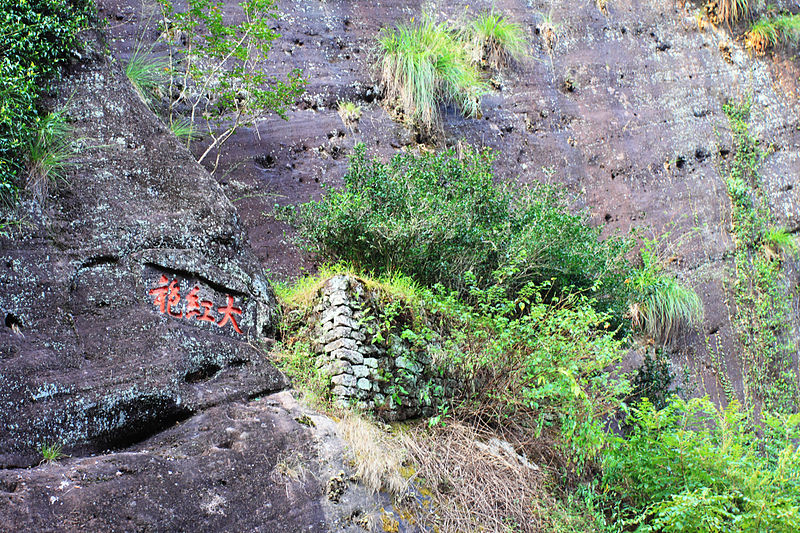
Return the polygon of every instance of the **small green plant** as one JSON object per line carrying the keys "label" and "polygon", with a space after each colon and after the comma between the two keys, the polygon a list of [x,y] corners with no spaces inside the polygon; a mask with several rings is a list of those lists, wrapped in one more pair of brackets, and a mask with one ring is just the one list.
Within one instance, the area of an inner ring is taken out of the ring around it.
{"label": "small green plant", "polygon": [[476,63],[484,62],[489,66],[496,69],[506,66],[511,59],[520,60],[527,54],[527,42],[524,31],[521,25],[510,21],[504,16],[492,11],[481,14],[469,22],[464,30],[465,36],[464,40],[471,44],[472,61]]}
{"label": "small green plant", "polygon": [[144,103],[150,105],[156,97],[156,91],[166,80],[166,72],[168,69],[169,63],[167,59],[163,57],[153,56],[150,49],[146,49],[139,43],[135,48],[125,67],[125,74]]}
{"label": "small green plant", "polygon": [[[238,5],[241,10],[234,23],[224,16],[224,2],[216,0],[189,0],[180,9],[170,0],[157,0],[162,10],[162,36],[168,46],[166,91],[171,99],[168,109],[168,123],[175,124],[182,106],[188,108],[188,121],[194,125],[198,119],[204,121],[210,142],[198,159],[201,164],[213,152],[218,153],[213,166],[214,171],[219,163],[220,147],[243,125],[250,125],[272,112],[286,120],[288,107],[304,90],[305,82],[299,70],[292,70],[284,81],[266,76],[260,64],[265,60],[274,40],[281,36],[270,28],[271,21],[278,17],[274,0],[246,0]],[[188,135],[185,139],[188,147],[194,138]]]}
{"label": "small green plant", "polygon": [[194,126],[189,119],[183,117],[173,118],[173,119],[169,126],[172,133],[177,137],[188,142],[199,138],[200,136],[195,130]]}
{"label": "small green plant", "polygon": [[797,240],[794,235],[781,228],[770,228],[765,232],[763,240],[765,244],[776,253],[786,253],[790,255],[796,256],[799,250]]}
{"label": "small green plant", "polygon": [[53,463],[66,456],[62,452],[63,446],[59,444],[55,443],[46,443],[41,445],[39,450],[42,456],[42,463]]}
{"label": "small green plant", "polygon": [[345,125],[352,128],[357,124],[360,119],[362,111],[360,106],[350,101],[338,101],[338,114]]}
{"label": "small green plant", "polygon": [[682,284],[673,276],[665,272],[656,250],[656,241],[646,239],[641,251],[642,267],[633,270],[630,276],[631,300],[629,311],[633,324],[655,340],[666,343],[681,325],[698,325],[704,316],[702,302],[694,290]]}
{"label": "small green plant", "polygon": [[430,131],[439,121],[441,103],[453,102],[458,105],[465,116],[477,116],[480,110],[480,98],[486,90],[479,74],[469,58],[464,45],[456,39],[453,31],[444,24],[438,24],[426,18],[420,22],[399,25],[394,29],[383,31],[378,39],[379,68],[382,81],[386,86],[386,97],[399,102],[399,109],[409,123],[415,123]]}
{"label": "small green plant", "polygon": [[771,17],[764,17],[754,23],[750,30],[745,34],[745,44],[748,49],[752,50],[759,55],[763,55],[768,49],[784,44],[797,44],[800,40],[800,14],[784,14]]}
{"label": "small green plant", "polygon": [[644,360],[642,365],[633,379],[633,393],[625,400],[628,405],[635,405],[645,397],[658,409],[666,407],[668,400],[675,391],[669,391],[673,378],[669,359],[662,348],[658,348],[653,351],[649,350],[645,353]]}
{"label": "small green plant", "polygon": [[70,164],[70,159],[74,154],[71,141],[71,130],[64,111],[56,111],[41,117],[37,117],[36,123],[37,135],[28,141],[26,165],[27,175],[25,188],[40,204],[44,203],[51,182],[63,177],[63,172]]}

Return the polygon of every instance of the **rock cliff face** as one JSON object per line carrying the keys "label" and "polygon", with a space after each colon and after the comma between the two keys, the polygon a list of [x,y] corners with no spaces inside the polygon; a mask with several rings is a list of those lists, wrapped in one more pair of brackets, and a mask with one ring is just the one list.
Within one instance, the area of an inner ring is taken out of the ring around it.
{"label": "rock cliff face", "polygon": [[[604,12],[593,2],[549,2],[537,0],[385,2],[283,0],[277,4],[284,15],[274,24],[283,37],[276,45],[267,72],[281,74],[293,67],[302,67],[310,83],[303,101],[286,122],[277,119],[261,122],[256,130],[242,130],[224,147],[219,180],[228,194],[241,199],[236,205],[256,255],[275,275],[293,277],[301,266],[310,266],[283,235],[289,229],[265,216],[275,203],[297,203],[323,194],[322,185],[339,185],[348,165],[346,155],[356,142],[365,142],[369,153],[385,157],[414,145],[413,134],[395,122],[381,105],[372,51],[379,30],[427,13],[455,20],[464,14],[494,7],[525,27],[531,42],[531,57],[499,73],[492,73],[494,90],[482,100],[482,119],[463,119],[453,108],[445,111],[442,146],[465,142],[498,150],[495,168],[500,179],[549,182],[575,194],[575,208],[587,207],[597,224],[604,224],[607,233],[639,228],[649,237],[670,233],[666,243],[681,280],[698,289],[707,315],[702,329],[686,332],[672,350],[679,376],[686,370],[684,389],[725,401],[722,382],[729,382],[741,398],[743,357],[732,318],[736,316],[732,287],[735,280],[730,202],[724,181],[734,153],[733,136],[722,106],[729,101],[751,100],[750,131],[773,149],[762,166],[762,187],[777,225],[796,232],[800,225],[800,197],[795,183],[800,167],[800,68],[788,51],[763,58],[751,57],[725,28],[699,30],[694,14],[701,4],[634,0],[608,1]],[[364,107],[356,128],[345,127],[337,113],[337,101],[350,100]],[[136,36],[121,29],[120,54],[131,47]],[[787,285],[793,295],[794,277],[789,274]],[[783,2],[783,7],[798,10],[796,3]],[[798,327],[797,316],[792,317],[790,327]]]}
{"label": "rock cliff face", "polygon": [[[267,351],[275,325],[277,304],[262,267],[249,248],[236,211],[219,186],[141,102],[118,66],[96,57],[77,66],[59,87],[60,98],[82,147],[64,181],[54,184],[44,212],[31,208],[21,232],[0,242],[0,308],[4,322],[0,339],[0,531],[299,531],[359,530],[353,521],[383,506],[384,500],[351,483],[333,420],[299,409],[289,393],[272,394],[288,386],[285,377],[269,363]],[[59,445],[69,457],[57,465],[39,466],[44,445]],[[329,478],[341,479],[335,505],[324,492]]]}
{"label": "rock cliff face", "polygon": [[[751,130],[774,148],[764,162],[762,187],[778,225],[800,229],[800,110],[799,69],[787,54],[764,59],[750,58],[723,29],[699,31],[689,4],[636,0],[610,0],[604,13],[594,3],[523,0],[434,1],[280,0],[277,41],[267,73],[281,74],[300,66],[309,80],[308,93],[286,123],[276,118],[242,130],[225,147],[215,181],[137,98],[118,66],[101,58],[86,59],[69,74],[59,90],[83,149],[65,181],[54,185],[44,211],[31,207],[22,235],[0,241],[0,523],[2,530],[138,531],[143,530],[326,531],[356,529],[359,518],[387,504],[349,481],[341,443],[333,437],[331,420],[302,411],[282,389],[288,385],[260,347],[272,337],[277,304],[262,271],[289,278],[310,264],[282,235],[287,229],[267,216],[275,203],[297,203],[322,194],[322,185],[340,185],[351,146],[363,141],[372,153],[387,156],[415,141],[380,105],[370,51],[379,29],[431,12],[454,18],[464,13],[494,6],[528,29],[532,57],[493,77],[495,90],[483,100],[483,118],[468,121],[449,108],[443,126],[444,145],[464,141],[498,150],[497,169],[500,179],[552,182],[576,194],[576,207],[586,207],[608,232],[638,227],[659,234],[671,229],[677,272],[702,295],[707,317],[702,328],[680,338],[673,357],[688,370],[686,385],[723,401],[722,373],[741,395],[743,363],[733,324],[731,212],[724,176],[734,145],[722,105],[730,99],[752,99]],[[140,38],[148,43],[157,37],[149,9],[134,0],[97,0],[101,13],[115,22],[108,27],[110,52],[123,60]],[[60,442],[72,457],[61,464],[27,469],[41,460],[40,446]],[[338,100],[352,100],[365,108],[357,127],[345,127],[335,111]],[[328,479],[341,479],[347,495],[336,505],[323,494]],[[795,295],[796,274],[789,275],[787,285]],[[550,21],[556,39],[545,31]]]}

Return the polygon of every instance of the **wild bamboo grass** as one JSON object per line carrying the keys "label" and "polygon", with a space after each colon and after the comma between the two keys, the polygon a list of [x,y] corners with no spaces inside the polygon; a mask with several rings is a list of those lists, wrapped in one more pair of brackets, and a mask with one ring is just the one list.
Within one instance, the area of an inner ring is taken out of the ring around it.
{"label": "wild bamboo grass", "polygon": [[477,116],[480,111],[480,98],[485,92],[485,86],[477,70],[470,60],[466,48],[445,24],[438,24],[426,19],[420,22],[400,25],[393,30],[385,30],[378,39],[381,77],[386,86],[388,99],[398,99],[403,113],[409,121],[431,128],[440,121],[440,103],[455,103],[465,116]]}
{"label": "wild bamboo grass", "polygon": [[503,16],[493,11],[481,14],[476,18],[468,23],[464,31],[464,40],[470,44],[470,51],[472,62],[479,63],[485,60],[487,65],[493,68],[498,69],[509,64],[511,59],[520,60],[527,54],[527,44],[523,28],[519,24],[509,21]]}

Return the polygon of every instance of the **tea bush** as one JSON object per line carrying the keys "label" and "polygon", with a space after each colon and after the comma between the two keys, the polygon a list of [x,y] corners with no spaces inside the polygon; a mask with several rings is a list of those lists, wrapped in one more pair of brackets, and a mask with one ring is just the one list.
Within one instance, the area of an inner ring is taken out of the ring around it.
{"label": "tea bush", "polygon": [[[623,306],[628,240],[615,237],[601,240],[599,228],[590,227],[585,213],[570,213],[566,196],[553,188],[541,185],[527,187],[496,183],[492,169],[493,154],[488,150],[479,151],[467,148],[459,155],[453,150],[420,155],[398,154],[388,163],[368,158],[363,145],[355,148],[342,190],[329,190],[323,199],[284,210],[281,216],[298,226],[302,245],[326,260],[344,260],[363,270],[378,273],[400,271],[426,285],[440,284],[465,294],[465,274],[471,271],[479,288],[500,284],[512,295],[527,283],[552,281],[557,292],[568,287],[584,289],[600,285],[595,297],[602,306]],[[492,274],[499,270],[505,273],[499,278]]]}

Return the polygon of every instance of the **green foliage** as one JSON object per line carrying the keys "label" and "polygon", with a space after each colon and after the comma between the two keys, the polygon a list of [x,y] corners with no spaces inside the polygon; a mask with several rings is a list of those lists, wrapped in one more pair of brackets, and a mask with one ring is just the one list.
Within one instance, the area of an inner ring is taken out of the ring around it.
{"label": "green foliage", "polygon": [[125,74],[132,84],[143,101],[148,105],[154,99],[156,90],[165,82],[165,75],[168,70],[169,63],[166,58],[151,55],[151,51],[137,44],[125,68]]}
{"label": "green foliage", "polygon": [[604,483],[611,500],[621,497],[623,504],[621,515],[628,527],[645,532],[725,532],[729,531],[780,532],[797,531],[800,527],[800,451],[795,443],[800,434],[800,415],[774,417],[766,413],[764,423],[765,440],[758,439],[757,428],[750,427],[747,416],[734,401],[723,411],[706,399],[683,400],[676,398],[665,409],[657,410],[646,399],[631,415],[632,432],[627,439],[615,437],[604,461]]}
{"label": "green foliage", "polygon": [[[567,287],[592,288],[599,280],[603,286],[595,295],[599,303],[621,309],[623,301],[626,241],[618,238],[600,239],[599,229],[589,227],[585,213],[570,214],[566,197],[554,189],[544,186],[525,187],[496,184],[492,172],[492,152],[466,149],[458,156],[453,150],[424,155],[398,154],[388,163],[367,158],[364,147],[359,145],[351,159],[343,190],[329,190],[322,200],[290,208],[281,215],[298,226],[304,247],[327,260],[345,260],[362,270],[383,273],[401,271],[423,284],[431,286],[437,283],[465,293],[467,272],[473,272],[478,287],[486,287],[499,283],[513,293],[530,281],[539,283],[553,279],[557,291]],[[503,268],[504,276],[497,279],[492,273]]]}
{"label": "green foliage", "polygon": [[626,400],[627,405],[635,405],[646,397],[658,410],[666,407],[668,400],[672,394],[670,387],[674,378],[670,366],[669,359],[662,348],[658,348],[652,353],[648,350],[645,355],[644,361],[633,380],[633,392]]}
{"label": "green foliage", "polygon": [[41,111],[37,105],[38,96],[57,78],[60,68],[69,58],[71,52],[78,44],[78,32],[87,27],[94,14],[93,2],[85,0],[0,0],[0,199],[8,201],[15,196],[25,170],[26,150],[35,143],[41,129]]}
{"label": "green foliage", "polygon": [[633,323],[651,337],[662,342],[667,342],[682,324],[695,325],[702,321],[703,313],[702,303],[695,291],[678,282],[672,275],[666,273],[656,251],[656,241],[646,239],[641,250],[642,267],[633,270],[630,276],[631,293],[632,302],[629,308]]}
{"label": "green foliage", "polygon": [[47,463],[53,463],[66,456],[62,452],[63,447],[59,444],[55,443],[49,444],[42,444],[39,450],[42,456],[42,462]]}
{"label": "green foliage", "polygon": [[768,246],[775,249],[776,252],[783,252],[791,255],[796,256],[800,250],[798,246],[797,240],[794,235],[781,228],[770,228],[766,230],[763,239],[764,243]]}
{"label": "green foliage", "polygon": [[387,98],[399,100],[401,109],[410,122],[416,122],[426,128],[430,128],[439,121],[439,102],[452,102],[458,105],[465,116],[476,116],[480,109],[480,97],[486,90],[475,67],[470,61],[464,45],[454,36],[454,32],[444,24],[437,24],[426,18],[420,22],[397,26],[394,30],[384,30],[378,38],[379,65],[382,81],[386,84]]}
{"label": "green foliage", "polygon": [[[189,120],[193,125],[199,117],[206,121],[211,143],[197,161],[202,162],[213,150],[217,150],[217,158],[214,169],[219,160],[219,147],[242,125],[248,125],[273,112],[285,119],[288,107],[304,90],[305,82],[299,70],[293,70],[284,81],[271,78],[264,73],[260,65],[267,57],[272,41],[281,36],[270,28],[270,22],[278,17],[274,0],[246,0],[239,4],[241,11],[236,18],[239,22],[228,23],[223,16],[224,1],[208,0],[188,0],[184,9],[177,9],[171,0],[158,0],[163,16],[163,34],[169,47],[167,92],[172,98],[169,108],[169,123],[174,124],[180,107],[190,108]],[[187,145],[192,141],[191,136],[186,136]]]}
{"label": "green foliage", "polygon": [[795,412],[800,404],[800,392],[793,360],[796,350],[790,341],[792,309],[791,301],[781,269],[781,262],[776,260],[774,246],[783,243],[787,250],[792,249],[788,236],[777,231],[761,187],[759,169],[761,162],[768,154],[750,134],[747,123],[750,109],[749,103],[739,104],[728,103],[724,108],[730,122],[736,148],[726,181],[731,204],[735,249],[736,280],[733,289],[736,306],[735,326],[743,349],[744,389],[747,403],[762,402],[768,411]]}
{"label": "green foliage", "polygon": [[521,25],[509,21],[501,14],[492,11],[480,14],[468,23],[464,31],[465,35],[464,40],[470,43],[472,47],[472,59],[476,64],[484,61],[493,68],[499,68],[508,64],[510,59],[521,60],[527,53],[527,43],[524,31]]}
{"label": "green foliage", "polygon": [[74,153],[71,142],[71,135],[72,131],[68,123],[66,115],[63,111],[57,111],[36,118],[35,126],[37,130],[36,136],[28,141],[26,167],[27,173],[26,188],[42,204],[47,195],[49,183],[63,177],[63,172],[70,163],[70,159]]}
{"label": "green foliage", "polygon": [[[450,361],[476,376],[482,385],[473,399],[472,409],[488,418],[490,423],[534,432],[537,436],[552,428],[557,430],[569,465],[579,469],[602,450],[606,437],[606,417],[617,410],[632,389],[628,378],[615,371],[622,357],[626,339],[610,329],[612,314],[597,311],[594,296],[597,287],[587,290],[588,294],[572,293],[554,297],[549,283],[540,284],[528,283],[513,297],[499,284],[487,289],[472,286],[469,291],[477,309],[471,315],[462,308],[459,313],[475,331],[465,346],[450,345]],[[509,274],[500,270],[497,277]]]}
{"label": "green foliage", "polygon": [[782,14],[772,17],[764,17],[754,23],[745,36],[745,43],[747,47],[759,54],[763,54],[769,48],[785,44],[797,44],[800,40],[800,14]]}

